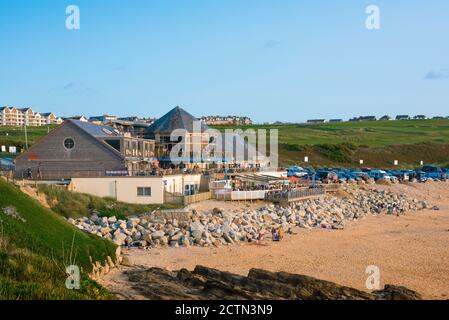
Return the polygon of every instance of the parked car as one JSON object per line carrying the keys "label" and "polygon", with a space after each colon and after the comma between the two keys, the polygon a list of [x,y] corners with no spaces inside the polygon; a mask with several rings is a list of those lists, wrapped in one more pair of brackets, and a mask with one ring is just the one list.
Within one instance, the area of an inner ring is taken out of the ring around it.
{"label": "parked car", "polygon": [[447,173],[443,171],[440,167],[432,166],[424,166],[422,169],[422,170],[425,174],[426,177],[435,180],[443,180],[447,179]]}
{"label": "parked car", "polygon": [[6,158],[0,158],[0,170],[5,171],[9,171],[14,169],[14,160],[12,158],[8,158],[4,157]]}
{"label": "parked car", "polygon": [[423,182],[427,181],[427,177],[425,172],[421,170],[415,170],[414,173],[415,177],[419,182]]}
{"label": "parked car", "polygon": [[301,167],[297,166],[291,166],[287,168],[287,177],[291,177],[304,178],[308,176],[308,171],[307,171]]}
{"label": "parked car", "polygon": [[408,170],[388,170],[387,173],[391,176],[396,178],[397,180],[402,181],[407,181],[411,178],[410,177]]}
{"label": "parked car", "polygon": [[378,180],[386,180],[391,181],[392,179],[391,177],[386,171],[382,170],[372,170],[368,172],[369,177],[370,177],[377,181]]}
{"label": "parked car", "polygon": [[347,175],[348,179],[352,179],[356,181],[360,181],[362,180],[367,181],[369,177],[368,173],[357,169],[353,170],[348,170]]}
{"label": "parked car", "polygon": [[332,168],[321,168],[316,171],[316,178],[324,182],[337,182],[339,179],[338,174],[336,170]]}

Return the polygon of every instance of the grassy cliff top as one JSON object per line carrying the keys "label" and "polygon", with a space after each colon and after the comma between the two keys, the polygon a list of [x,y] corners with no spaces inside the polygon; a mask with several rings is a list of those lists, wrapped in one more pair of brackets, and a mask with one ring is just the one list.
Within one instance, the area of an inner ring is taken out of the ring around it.
{"label": "grassy cliff top", "polygon": [[[99,299],[112,297],[98,285],[87,278],[86,273],[91,270],[90,255],[94,261],[105,261],[108,255],[114,258],[116,248],[114,244],[101,238],[86,234],[66,222],[61,216],[46,208],[20,191],[17,187],[0,179],[0,299]],[[81,290],[69,290],[65,288],[66,273],[65,268],[73,263],[83,270],[82,275]]]}

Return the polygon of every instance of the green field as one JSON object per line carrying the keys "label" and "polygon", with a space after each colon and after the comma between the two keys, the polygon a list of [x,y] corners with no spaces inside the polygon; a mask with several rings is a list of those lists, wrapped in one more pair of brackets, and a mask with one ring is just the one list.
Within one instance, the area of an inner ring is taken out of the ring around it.
{"label": "green field", "polygon": [[[340,123],[328,123],[316,125],[299,124],[283,125],[258,125],[238,127],[243,130],[252,129],[277,129],[279,136],[279,160],[282,165],[303,164],[301,161],[305,155],[309,157],[311,165],[323,165],[336,166],[358,165],[361,158],[366,166],[381,166],[385,167],[392,166],[394,160],[399,160],[403,166],[416,166],[422,161],[428,163],[445,164],[449,163],[449,120],[410,120],[405,121],[344,122]],[[226,129],[235,129],[236,127],[217,126],[216,128],[222,131]]]}
{"label": "green field", "polygon": [[[25,133],[25,127],[4,127],[0,126],[0,146],[15,146],[20,148],[24,148],[26,144]],[[27,127],[27,134],[28,144],[31,145],[39,139],[47,134],[51,130],[57,126],[53,125],[48,125],[50,126],[32,127]]]}
{"label": "green field", "polygon": [[[36,201],[24,194],[15,186],[0,179],[0,299],[108,299],[113,298],[106,290],[88,278],[86,273],[91,271],[90,255],[96,261],[104,261],[108,255],[114,258],[116,248],[113,243],[83,232],[68,223],[59,215],[43,207]],[[82,271],[81,290],[68,290],[65,286],[66,275],[65,267],[72,264],[78,265]],[[21,221],[6,214],[4,209],[12,206],[25,221]]]}
{"label": "green field", "polygon": [[[258,125],[238,127],[228,127],[222,126],[214,127],[220,130],[239,128],[243,130],[250,129],[277,129],[279,134],[279,160],[281,165],[302,164],[301,160],[307,155],[310,160],[310,164],[316,166],[355,166],[359,164],[359,160],[363,159],[366,166],[381,167],[391,167],[394,160],[399,160],[402,166],[410,167],[417,166],[420,162],[447,165],[449,161],[449,120],[420,120],[357,122],[329,123],[316,125],[297,124],[281,125]],[[0,127],[0,145],[7,143],[24,146],[24,128],[10,128]],[[28,128],[29,145],[48,133],[49,127],[41,127],[37,128]]]}

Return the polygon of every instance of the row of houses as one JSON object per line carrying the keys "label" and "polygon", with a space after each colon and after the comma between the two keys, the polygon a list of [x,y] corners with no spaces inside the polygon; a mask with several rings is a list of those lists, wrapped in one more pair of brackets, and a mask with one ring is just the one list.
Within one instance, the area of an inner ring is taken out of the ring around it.
{"label": "row of houses", "polygon": [[[418,115],[414,116],[406,115],[397,115],[394,119],[391,117],[387,115],[384,116],[379,118],[375,116],[362,116],[356,117],[349,119],[349,122],[375,121],[406,120],[415,120],[438,119],[449,119],[449,117],[436,116],[431,118],[424,115]],[[331,119],[327,121],[326,119],[311,119],[306,121],[309,124],[317,124],[329,122],[330,123],[335,123],[344,122],[344,120],[342,119]]]}
{"label": "row of houses", "polygon": [[0,126],[10,126],[14,127],[23,126],[40,126],[54,124],[59,124],[63,122],[63,118],[57,117],[53,112],[46,113],[42,113],[33,111],[32,108],[22,108],[3,106],[5,107],[0,107]]}
{"label": "row of houses", "polygon": [[206,124],[209,125],[252,125],[253,121],[248,117],[232,116],[204,116],[199,119],[202,121]]}

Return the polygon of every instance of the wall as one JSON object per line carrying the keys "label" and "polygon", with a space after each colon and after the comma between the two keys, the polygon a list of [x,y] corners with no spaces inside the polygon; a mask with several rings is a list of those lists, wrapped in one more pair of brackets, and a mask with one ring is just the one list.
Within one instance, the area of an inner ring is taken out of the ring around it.
{"label": "wall", "polygon": [[[73,178],[69,187],[70,191],[89,194],[101,197],[109,197],[119,200],[117,201],[138,204],[162,204],[164,201],[164,195],[162,177],[107,177],[101,178]],[[145,197],[137,196],[137,187],[151,187],[151,197]]]}
{"label": "wall", "polygon": [[188,184],[192,184],[196,186],[199,193],[201,182],[201,174],[193,174],[185,175],[179,174],[181,175],[175,175],[165,176],[162,178],[164,182],[165,190],[170,193],[180,194],[184,195],[184,186]]}
{"label": "wall", "polygon": [[[16,159],[15,164],[16,164],[15,177],[18,178],[26,177],[26,169],[31,168],[33,172],[33,177],[37,177],[37,168],[40,168],[42,179],[65,179],[75,177],[92,177],[105,175],[105,171],[116,171],[126,169],[125,164],[123,159],[102,142],[98,141],[79,128],[69,122],[67,122],[51,132],[45,137]],[[63,145],[65,138],[72,138],[75,142],[75,147],[68,151]]]}

